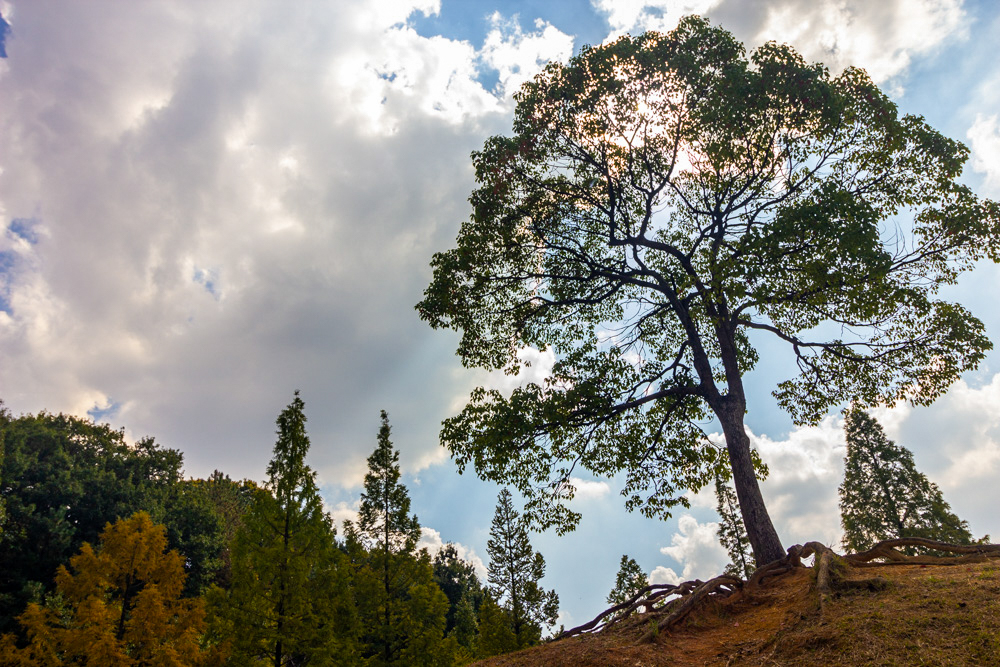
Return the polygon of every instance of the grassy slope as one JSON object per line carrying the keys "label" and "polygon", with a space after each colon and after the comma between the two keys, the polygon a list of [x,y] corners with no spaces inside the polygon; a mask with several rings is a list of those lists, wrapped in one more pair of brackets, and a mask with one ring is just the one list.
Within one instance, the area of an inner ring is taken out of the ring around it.
{"label": "grassy slope", "polygon": [[765,583],[764,589],[749,597],[741,593],[727,600],[707,603],[671,632],[659,635],[653,643],[639,642],[651,625],[640,616],[627,627],[600,635],[565,640],[485,661],[480,665],[611,666],[700,665],[1000,665],[1000,561],[984,563],[955,566],[900,566],[871,569],[852,569],[846,576],[858,579],[880,574],[892,583],[886,591],[848,591],[836,595],[820,609],[811,568],[803,568]]}

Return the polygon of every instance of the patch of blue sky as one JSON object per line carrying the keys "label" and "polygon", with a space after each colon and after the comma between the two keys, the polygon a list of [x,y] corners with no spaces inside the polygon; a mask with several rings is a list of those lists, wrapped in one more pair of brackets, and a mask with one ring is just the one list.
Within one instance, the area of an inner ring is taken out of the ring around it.
{"label": "patch of blue sky", "polygon": [[219,271],[216,269],[204,269],[196,268],[193,275],[193,281],[201,286],[217,300],[221,297],[218,289]]}
{"label": "patch of blue sky", "polygon": [[9,314],[13,314],[12,307],[10,301],[10,282],[19,259],[18,255],[11,251],[0,251],[0,310]]}
{"label": "patch of blue sky", "polygon": [[0,58],[7,58],[6,43],[7,38],[11,32],[10,24],[3,18],[2,13],[0,13]]}
{"label": "patch of blue sky", "polygon": [[[526,34],[536,30],[536,21],[540,20],[555,26],[561,31],[574,36],[574,53],[578,53],[584,44],[600,44],[610,30],[607,20],[596,11],[589,0],[574,0],[552,3],[539,3],[532,0],[510,0],[494,5],[487,5],[469,0],[442,0],[439,13],[426,16],[416,11],[407,22],[420,35],[427,38],[441,36],[454,40],[465,41],[477,48],[481,48],[490,32],[497,27],[494,17],[497,13],[504,22],[515,21]],[[477,81],[487,90],[494,91],[499,83],[499,72],[481,62]]]}
{"label": "patch of blue sky", "polygon": [[36,245],[39,241],[39,236],[37,230],[38,224],[38,220],[34,218],[15,218],[10,223],[7,228],[10,233],[32,245]]}
{"label": "patch of blue sky", "polygon": [[108,402],[104,408],[96,404],[87,413],[95,423],[104,422],[109,422],[116,417],[121,407],[121,403],[113,400]]}

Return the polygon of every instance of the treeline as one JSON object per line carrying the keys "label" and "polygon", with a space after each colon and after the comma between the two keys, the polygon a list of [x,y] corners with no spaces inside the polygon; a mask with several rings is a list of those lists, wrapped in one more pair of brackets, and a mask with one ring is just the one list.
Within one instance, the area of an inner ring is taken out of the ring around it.
{"label": "treeline", "polygon": [[298,394],[277,419],[277,438],[264,483],[233,480],[219,471],[206,479],[184,479],[181,452],[157,445],[151,437],[128,445],[122,431],[74,417],[44,413],[14,417],[0,405],[0,666],[91,664],[110,665],[454,665],[536,644],[555,622],[559,597],[539,586],[546,563],[529,543],[526,525],[506,491],[501,493],[491,531],[488,576],[485,583],[450,543],[433,556],[417,546],[421,530],[402,482],[388,418],[384,412],[364,484],[357,521],[347,522],[341,536],[322,504],[315,473],[305,461],[310,446],[303,401]]}

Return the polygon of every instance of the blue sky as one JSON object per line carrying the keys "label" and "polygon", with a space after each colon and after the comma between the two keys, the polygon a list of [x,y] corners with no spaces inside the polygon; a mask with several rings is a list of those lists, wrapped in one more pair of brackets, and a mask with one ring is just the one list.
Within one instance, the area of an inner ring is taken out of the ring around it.
{"label": "blue sky", "polygon": [[[474,186],[469,156],[488,136],[509,131],[515,89],[543,65],[625,32],[671,28],[683,13],[703,13],[752,47],[770,39],[785,41],[835,70],[851,64],[866,68],[906,112],[916,113],[972,149],[963,179],[984,196],[1000,198],[1000,68],[994,51],[1000,35],[1000,8],[990,0],[737,0],[518,2],[375,0],[288,3],[264,0],[37,2],[0,0],[0,13],[7,24],[0,62],[0,397],[13,412],[60,411],[92,416],[184,451],[187,474],[263,478],[273,443],[274,419],[299,388],[306,403],[313,450],[327,502],[338,518],[350,518],[378,426],[379,409],[388,410],[408,485],[429,546],[455,540],[469,556],[483,557],[498,487],[457,472],[436,441],[439,422],[458,411],[472,386],[510,388],[512,379],[462,368],[454,356],[455,334],[429,330],[412,310],[429,278],[430,255],[451,246]],[[711,576],[726,563],[714,537],[714,501],[703,494],[667,523],[623,513],[619,480],[582,479],[575,506],[585,514],[579,530],[567,536],[537,535],[533,540],[549,561],[546,584],[559,592],[566,624],[583,622],[601,610],[623,552],[632,556],[659,581]],[[878,416],[978,534],[1000,535],[995,509],[1000,502],[1000,356],[995,352],[933,407],[883,409]],[[772,473],[762,489],[784,543],[839,539],[836,491],[842,470],[843,440],[837,413],[815,428],[795,428],[769,395],[790,369],[786,350],[762,342],[760,367],[747,379],[752,397],[747,424]],[[983,264],[947,292],[982,318],[992,339],[1000,341],[1000,316],[994,305],[1000,270]],[[544,373],[544,354],[533,372]]]}

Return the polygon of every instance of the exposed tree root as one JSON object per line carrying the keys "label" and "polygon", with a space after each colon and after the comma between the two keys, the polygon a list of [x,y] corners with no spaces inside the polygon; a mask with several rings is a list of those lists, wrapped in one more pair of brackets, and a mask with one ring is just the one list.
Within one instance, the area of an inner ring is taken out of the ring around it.
{"label": "exposed tree root", "polygon": [[[952,565],[979,562],[1000,557],[1000,544],[955,545],[917,537],[910,537],[882,541],[867,551],[843,557],[855,567],[872,567],[898,565]],[[897,550],[897,547],[922,547],[927,549],[962,555],[956,556],[941,556],[923,555],[909,556]],[[886,561],[875,562],[880,558]]]}
{"label": "exposed tree root", "polygon": [[652,641],[661,631],[665,631],[688,615],[703,599],[719,590],[725,590],[727,597],[736,588],[742,587],[743,581],[737,577],[729,575],[722,575],[701,584],[692,592],[688,596],[674,600],[665,608],[663,617],[657,620],[655,626],[643,637],[643,641]]}
{"label": "exposed tree root", "polygon": [[[647,586],[627,601],[606,610],[591,621],[560,633],[553,641],[583,634],[600,633],[613,626],[650,625],[650,629],[643,637],[643,641],[651,641],[661,632],[667,631],[686,617],[707,598],[724,599],[741,589],[750,594],[762,587],[766,581],[803,566],[802,560],[814,556],[814,567],[821,615],[832,594],[849,589],[884,590],[889,584],[880,576],[860,580],[845,577],[849,568],[903,565],[950,565],[979,562],[990,559],[1000,559],[1000,544],[956,545],[920,538],[901,538],[881,542],[865,552],[840,556],[825,545],[815,541],[790,547],[784,558],[758,568],[746,582],[735,576],[722,575],[705,582],[698,580],[677,584],[655,584]],[[961,555],[956,556],[906,555],[896,547],[919,547]]]}

